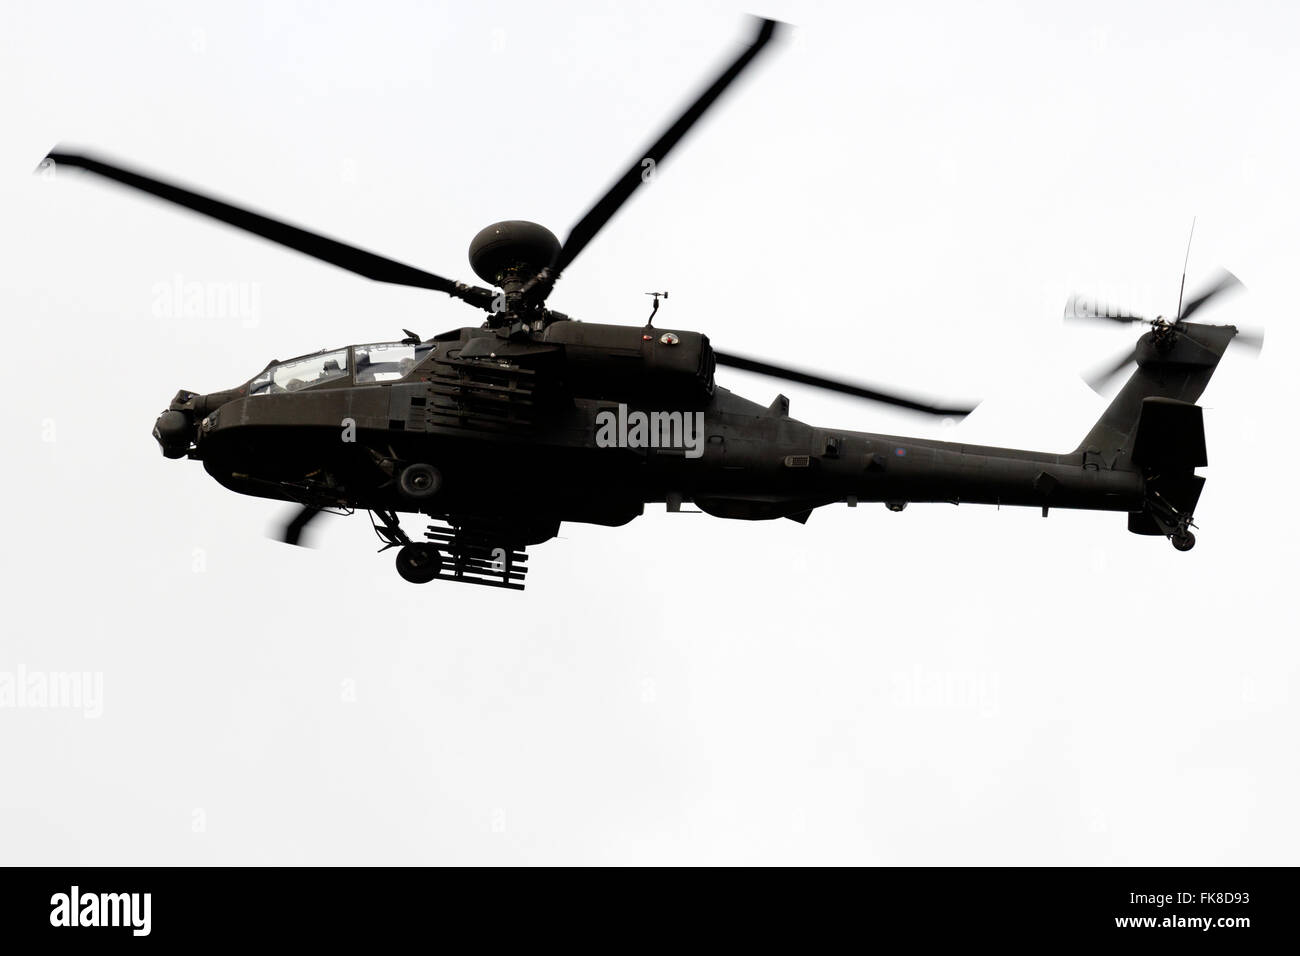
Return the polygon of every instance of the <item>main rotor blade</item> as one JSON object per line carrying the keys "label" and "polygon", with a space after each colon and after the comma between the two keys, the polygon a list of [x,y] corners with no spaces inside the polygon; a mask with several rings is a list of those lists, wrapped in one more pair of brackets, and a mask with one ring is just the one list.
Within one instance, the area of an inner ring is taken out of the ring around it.
{"label": "main rotor blade", "polygon": [[529,284],[525,291],[533,302],[543,302],[560,275],[608,222],[644,181],[653,176],[658,165],[773,38],[780,23],[773,20],[760,20],[754,39],[730,65],[627,170],[572,228],[555,260]]}
{"label": "main rotor blade", "polygon": [[1100,369],[1088,376],[1085,380],[1094,391],[1100,392],[1105,386],[1110,381],[1132,363],[1136,362],[1137,354],[1137,348],[1135,345],[1130,351],[1126,353],[1117,361]]}
{"label": "main rotor blade", "polygon": [[1182,313],[1178,317],[1179,321],[1186,320],[1196,311],[1222,293],[1244,286],[1240,280],[1228,270],[1222,270],[1218,278],[1208,287],[1194,298],[1185,303]]}
{"label": "main rotor blade", "polygon": [[485,308],[487,299],[479,303],[477,293],[492,295],[488,290],[480,290],[217,199],[146,175],[89,155],[62,151],[58,147],[45,158],[55,164],[77,167],[173,203],[352,272],[377,281],[443,292]]}
{"label": "main rotor blade", "polygon": [[715,350],[714,354],[718,364],[813,386],[929,414],[963,419],[975,407],[946,407],[916,398],[911,398],[829,378],[819,375]]}
{"label": "main rotor blade", "polygon": [[305,504],[285,526],[281,539],[285,543],[292,545],[300,545],[302,534],[306,527],[322,510],[321,508]]}
{"label": "main rotor blade", "polygon": [[1077,294],[1072,296],[1067,300],[1064,310],[1063,317],[1067,319],[1098,319],[1124,323],[1143,322],[1147,320],[1143,317],[1107,305],[1095,300],[1091,300]]}

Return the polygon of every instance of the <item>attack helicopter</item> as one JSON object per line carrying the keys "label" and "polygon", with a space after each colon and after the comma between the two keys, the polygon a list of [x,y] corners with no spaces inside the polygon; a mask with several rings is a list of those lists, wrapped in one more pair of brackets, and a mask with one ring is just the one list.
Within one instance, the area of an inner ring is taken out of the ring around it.
{"label": "attack helicopter", "polygon": [[[684,503],[721,519],[806,521],[815,509],[834,503],[882,502],[893,512],[917,501],[1113,511],[1126,514],[1131,533],[1166,537],[1182,552],[1195,544],[1193,515],[1204,480],[1194,470],[1207,464],[1201,409],[1195,404],[1238,329],[1187,321],[1215,297],[1239,284],[1229,274],[1183,304],[1172,321],[1159,317],[1111,373],[1137,365],[1129,380],[1073,452],[1053,454],[815,427],[792,418],[784,395],[765,406],[735,395],[714,380],[718,367],[741,369],[933,415],[961,418],[972,406],[898,394],[716,349],[702,332],[653,325],[663,293],[654,293],[653,312],[643,327],[582,322],[546,307],[547,298],[562,274],[645,180],[644,170],[660,163],[778,34],[778,23],[764,19],[739,54],[585,214],[562,243],[547,228],[527,221],[504,221],[486,227],[469,243],[470,266],[490,288],[451,280],[86,153],[57,146],[43,162],[102,176],[373,280],[442,292],[486,313],[486,321],[424,338],[405,329],[402,339],[345,346],[270,363],[233,389],[202,393],[181,389],[158,418],[152,432],[166,458],[198,461],[217,482],[236,493],[294,502],[298,507],[282,538],[296,545],[319,513],[367,511],[384,550],[396,549],[397,572],[412,584],[446,580],[523,590],[529,548],[555,537],[564,521],[619,527],[640,516],[649,502],[680,512]],[[1140,317],[1075,299],[1067,308],[1074,317],[1145,323]],[[401,514],[419,514],[430,521],[421,541],[402,529]]]}

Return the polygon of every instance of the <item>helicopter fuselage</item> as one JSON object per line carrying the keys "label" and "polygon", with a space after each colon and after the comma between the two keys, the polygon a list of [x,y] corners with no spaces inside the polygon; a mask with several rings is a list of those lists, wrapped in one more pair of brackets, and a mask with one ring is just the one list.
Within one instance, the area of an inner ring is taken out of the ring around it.
{"label": "helicopter fuselage", "polygon": [[[647,503],[665,503],[671,511],[687,503],[718,517],[755,520],[785,517],[804,522],[814,508],[833,503],[886,502],[896,511],[909,502],[952,502],[1132,511],[1142,509],[1145,482],[1139,472],[1090,467],[1083,452],[1060,455],[816,427],[790,417],[784,396],[765,407],[715,385],[708,339],[697,332],[567,323],[512,337],[481,329],[461,329],[425,343],[423,361],[392,381],[365,381],[360,358],[387,346],[360,346],[334,351],[328,381],[257,392],[258,383],[272,380],[274,365],[240,388],[211,397],[181,392],[170,411],[196,414],[187,457],[200,460],[217,481],[237,492],[321,507],[422,513],[504,527],[529,544],[554,536],[561,521],[617,526],[639,517]],[[412,498],[400,475],[413,462],[431,464],[440,475],[436,493]],[[296,370],[310,363],[306,357],[279,365]]]}

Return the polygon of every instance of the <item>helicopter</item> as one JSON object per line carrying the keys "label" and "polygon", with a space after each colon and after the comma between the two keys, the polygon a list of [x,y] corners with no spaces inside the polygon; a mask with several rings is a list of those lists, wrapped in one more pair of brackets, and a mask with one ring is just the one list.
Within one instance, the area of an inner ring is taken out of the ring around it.
{"label": "helicopter", "polygon": [[[154,423],[153,434],[166,458],[194,460],[229,491],[297,504],[280,537],[299,545],[310,522],[322,512],[368,512],[383,551],[396,548],[396,570],[405,581],[422,584],[438,579],[523,590],[530,547],[557,537],[562,521],[622,527],[657,502],[678,513],[685,504],[720,519],[806,521],[815,509],[835,503],[883,503],[895,513],[913,502],[947,502],[1124,512],[1131,533],[1166,537],[1179,552],[1194,547],[1193,516],[1205,479],[1194,472],[1207,463],[1200,396],[1238,329],[1188,321],[1217,296],[1241,284],[1230,273],[1178,306],[1175,318],[1151,320],[1076,298],[1066,305],[1069,316],[1151,325],[1106,377],[1137,367],[1074,452],[1055,454],[815,427],[792,418],[784,395],[763,406],[733,393],[715,381],[718,367],[741,369],[932,415],[961,419],[974,406],[904,395],[717,349],[702,332],[653,325],[665,292],[656,292],[644,327],[583,322],[546,307],[547,298],[565,270],[714,103],[772,42],[782,25],[762,19],[740,53],[574,225],[563,243],[544,226],[520,220],[492,223],[469,243],[469,265],[490,288],[454,281],[89,154],[56,146],[41,166],[77,167],[373,280],[441,292],[486,313],[486,321],[424,338],[404,328],[402,339],[350,345],[269,363],[253,377],[230,389],[205,393],[181,389]],[[402,529],[401,514],[423,515],[430,522],[420,541]]]}

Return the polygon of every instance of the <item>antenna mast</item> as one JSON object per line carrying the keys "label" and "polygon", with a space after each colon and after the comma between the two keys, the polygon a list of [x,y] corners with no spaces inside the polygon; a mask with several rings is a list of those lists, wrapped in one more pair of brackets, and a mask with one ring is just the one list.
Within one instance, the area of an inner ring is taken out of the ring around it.
{"label": "antenna mast", "polygon": [[1180,289],[1175,321],[1180,321],[1182,317],[1182,307],[1187,270],[1190,253],[1190,249],[1196,221],[1196,217],[1194,216],[1189,234],[1189,238],[1185,255],[1184,267],[1180,284]]}

